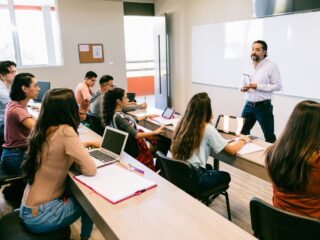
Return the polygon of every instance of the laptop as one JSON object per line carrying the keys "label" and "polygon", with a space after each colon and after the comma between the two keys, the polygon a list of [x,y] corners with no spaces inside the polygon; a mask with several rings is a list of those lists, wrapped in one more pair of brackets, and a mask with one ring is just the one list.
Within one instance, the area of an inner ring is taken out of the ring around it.
{"label": "laptop", "polygon": [[127,141],[128,135],[128,133],[122,131],[111,127],[106,127],[104,133],[102,142],[100,147],[96,149],[93,149],[89,150],[89,155],[93,158],[95,162],[97,167],[99,167],[113,163],[119,161],[125,147]]}
{"label": "laptop", "polygon": [[232,141],[239,135],[241,131],[243,126],[244,120],[243,118],[239,117],[224,115],[219,115],[219,116],[216,123],[216,129],[220,132],[226,133],[231,135],[225,135],[224,137],[228,142]]}
{"label": "laptop", "polygon": [[171,125],[173,126],[177,121],[174,117],[175,109],[168,107],[167,106],[160,117],[155,117],[151,119],[157,122],[161,125],[167,125],[165,126]]}
{"label": "laptop", "polygon": [[50,90],[50,82],[40,81],[37,82],[40,89],[39,95],[38,95],[36,99],[34,99],[35,102],[40,103],[42,102],[43,98],[48,90]]}

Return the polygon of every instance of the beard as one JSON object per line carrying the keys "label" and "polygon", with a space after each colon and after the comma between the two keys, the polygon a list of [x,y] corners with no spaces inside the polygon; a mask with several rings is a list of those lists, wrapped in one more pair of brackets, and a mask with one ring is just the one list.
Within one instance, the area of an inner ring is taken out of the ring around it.
{"label": "beard", "polygon": [[251,59],[255,62],[256,62],[260,61],[260,57],[254,54],[251,54]]}

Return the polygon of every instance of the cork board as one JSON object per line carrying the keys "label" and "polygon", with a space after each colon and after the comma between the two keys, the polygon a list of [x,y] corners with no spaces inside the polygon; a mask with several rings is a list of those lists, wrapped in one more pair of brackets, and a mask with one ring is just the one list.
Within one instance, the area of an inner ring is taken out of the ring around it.
{"label": "cork board", "polygon": [[103,44],[78,44],[79,59],[80,63],[103,63],[104,61],[104,55],[103,48]]}

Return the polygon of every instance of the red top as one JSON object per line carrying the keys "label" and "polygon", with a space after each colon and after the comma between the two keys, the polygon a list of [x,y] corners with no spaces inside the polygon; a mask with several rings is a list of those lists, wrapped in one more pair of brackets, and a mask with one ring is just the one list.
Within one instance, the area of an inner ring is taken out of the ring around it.
{"label": "red top", "polygon": [[294,192],[287,192],[281,191],[275,186],[273,186],[273,205],[284,210],[301,215],[315,218],[320,219],[320,156],[312,163],[311,170],[310,182],[305,190],[298,191]]}

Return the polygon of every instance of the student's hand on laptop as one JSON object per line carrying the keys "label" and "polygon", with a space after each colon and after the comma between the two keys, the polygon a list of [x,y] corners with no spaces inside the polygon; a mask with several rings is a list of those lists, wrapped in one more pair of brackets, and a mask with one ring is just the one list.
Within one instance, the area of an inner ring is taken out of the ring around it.
{"label": "student's hand on laptop", "polygon": [[93,141],[89,141],[83,142],[83,145],[87,148],[96,148],[100,147],[101,143],[101,142],[100,140],[97,140]]}
{"label": "student's hand on laptop", "polygon": [[163,131],[165,127],[166,126],[162,126],[157,129],[155,130],[154,131],[155,134],[160,134],[162,131],[163,133]]}

